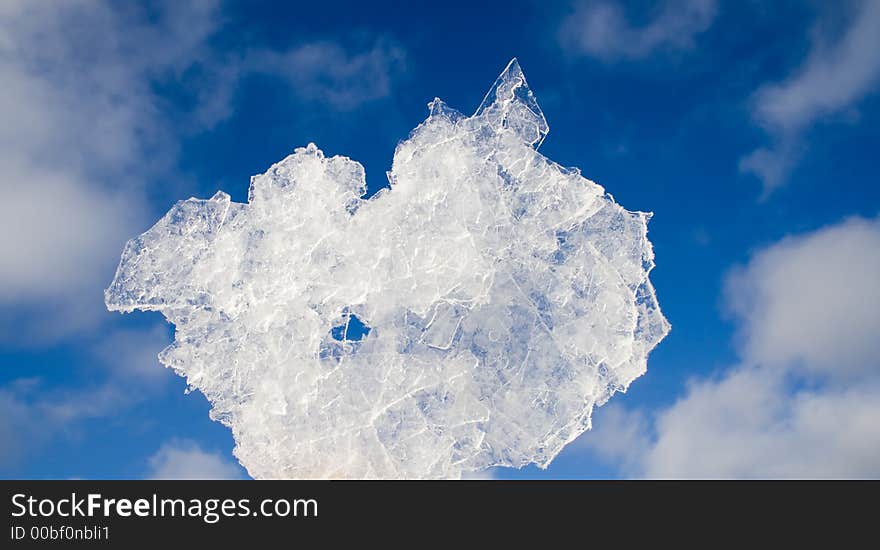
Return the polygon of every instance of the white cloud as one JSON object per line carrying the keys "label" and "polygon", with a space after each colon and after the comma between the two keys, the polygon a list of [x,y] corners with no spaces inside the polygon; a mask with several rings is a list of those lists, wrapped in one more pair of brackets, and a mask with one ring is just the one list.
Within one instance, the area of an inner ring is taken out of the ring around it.
{"label": "white cloud", "polygon": [[650,449],[649,422],[644,412],[639,410],[628,410],[616,401],[596,409],[592,419],[592,428],[577,440],[576,444],[578,448],[589,450],[605,463],[613,465],[622,475],[637,475],[641,466],[641,460]]}
{"label": "white cloud", "polygon": [[126,231],[132,231],[143,213],[127,200],[125,192],[97,190],[85,179],[57,168],[39,166],[38,162],[25,164],[7,159],[0,161],[3,199],[0,203],[0,303],[18,304],[45,299],[64,301],[76,298],[78,293],[87,292],[89,284],[107,278],[106,271],[112,269],[112,257],[106,252],[118,245]]}
{"label": "white cloud", "polygon": [[753,119],[767,131],[775,145],[758,149],[741,159],[740,169],[754,174],[763,180],[766,193],[783,184],[788,174],[801,156],[801,134],[823,116],[836,113],[851,107],[876,88],[880,75],[880,14],[880,3],[876,0],[862,0],[841,37],[829,47],[824,40],[815,40],[807,59],[786,81],[763,85],[755,94],[752,113]]}
{"label": "white cloud", "polygon": [[740,348],[742,362],[717,378],[694,381],[682,398],[646,424],[640,411],[596,415],[597,432],[586,434],[583,444],[630,476],[744,478],[756,477],[880,477],[880,346],[876,334],[880,323],[880,221],[855,218],[806,235],[785,239],[755,254],[749,263],[731,274],[726,291],[727,303],[741,327]]}
{"label": "white cloud", "polygon": [[174,440],[164,444],[149,460],[150,468],[148,479],[243,479],[242,471],[240,467],[229,459],[216,452],[205,451],[194,442],[187,440]]}
{"label": "white cloud", "polygon": [[691,48],[696,36],[709,28],[717,15],[717,0],[663,0],[657,4],[650,19],[642,25],[634,25],[617,3],[606,0],[584,0],[576,4],[573,12],[562,23],[559,34],[559,39],[563,46],[577,53],[593,56],[605,60],[644,58],[658,50],[674,50]]}
{"label": "white cloud", "polygon": [[745,362],[774,368],[801,369],[838,379],[850,375],[877,373],[880,350],[880,256],[880,221],[855,218],[810,234],[786,239],[755,254],[747,266],[733,271],[726,284],[727,303],[741,325],[742,353]]}
{"label": "white cloud", "polygon": [[[146,228],[150,216],[145,195],[154,181],[175,185],[174,169],[181,137],[211,127],[231,114],[239,79],[254,72],[273,73],[290,82],[297,98],[347,110],[388,95],[403,60],[403,51],[388,40],[379,40],[363,50],[347,50],[331,42],[313,43],[278,52],[256,48],[244,56],[212,46],[211,39],[225,25],[218,0],[183,2],[164,0],[150,6],[74,0],[63,4],[33,1],[4,2],[0,10],[0,121],[0,276],[0,340],[56,339],[96,326],[105,315],[101,293],[112,275],[118,251],[127,239]],[[174,89],[183,100],[177,103],[166,101],[156,88]]]}
{"label": "white cloud", "polygon": [[149,177],[168,166],[176,151],[159,99],[150,86],[154,79],[182,70],[204,57],[200,43],[216,27],[214,3],[161,3],[153,23],[134,10],[113,9],[107,3],[71,2],[62,5],[40,2],[7,3],[0,13],[0,79],[4,84],[0,108],[0,191],[4,196],[0,210],[0,303],[22,309],[51,301],[58,309],[51,327],[18,327],[17,334],[30,329],[55,335],[94,323],[101,312],[100,291],[112,272],[116,250],[130,234],[142,228],[147,217],[141,196]]}
{"label": "white cloud", "polygon": [[642,475],[649,477],[700,478],[784,478],[829,477],[857,478],[880,477],[880,384],[858,385],[834,389],[827,388],[795,390],[769,369],[739,367],[716,381],[702,381],[691,387],[687,395],[656,419],[657,439],[642,458]]}

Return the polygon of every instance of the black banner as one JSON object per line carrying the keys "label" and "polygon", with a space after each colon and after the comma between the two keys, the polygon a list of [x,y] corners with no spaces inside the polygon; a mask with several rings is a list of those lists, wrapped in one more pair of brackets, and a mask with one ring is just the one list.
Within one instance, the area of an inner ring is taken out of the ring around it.
{"label": "black banner", "polygon": [[[876,522],[873,499],[880,487],[876,482],[736,482],[472,481],[450,482],[59,481],[4,481],[2,513],[6,524],[0,548],[139,547],[145,544],[174,543],[174,549],[190,542],[205,547],[291,547],[303,543],[361,542],[371,544],[410,541],[414,547],[446,541],[469,547],[478,539],[497,542],[504,540],[522,541],[521,536],[546,537],[546,545],[562,536],[588,546],[596,540],[653,537],[659,541],[704,541],[708,547],[735,541],[752,544],[775,532],[789,542],[807,535],[814,544],[824,537],[838,545]],[[711,532],[715,540],[699,539],[697,533]]]}

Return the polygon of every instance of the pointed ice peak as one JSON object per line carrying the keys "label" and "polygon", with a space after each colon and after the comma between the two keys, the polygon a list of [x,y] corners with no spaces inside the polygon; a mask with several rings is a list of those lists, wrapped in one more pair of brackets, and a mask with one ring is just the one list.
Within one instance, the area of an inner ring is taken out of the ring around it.
{"label": "pointed ice peak", "polygon": [[513,58],[495,81],[477,110],[474,116],[486,116],[495,125],[511,129],[525,141],[533,147],[538,148],[549,130],[549,126],[540,108],[534,95],[528,85],[517,59]]}
{"label": "pointed ice peak", "polygon": [[211,201],[225,203],[230,203],[231,199],[230,195],[219,189],[209,200]]}
{"label": "pointed ice peak", "polygon": [[[529,89],[525,78],[517,59],[514,56],[497,78],[493,85],[488,91],[480,105],[476,110],[475,115],[480,115],[493,104],[498,101],[498,95],[502,96],[501,99],[512,99],[514,87],[524,86],[527,92]],[[499,94],[499,90],[504,92]]]}
{"label": "pointed ice peak", "polygon": [[449,118],[454,123],[465,116],[455,109],[451,108],[443,101],[440,98],[436,97],[432,101],[428,103],[429,116],[444,116]]}

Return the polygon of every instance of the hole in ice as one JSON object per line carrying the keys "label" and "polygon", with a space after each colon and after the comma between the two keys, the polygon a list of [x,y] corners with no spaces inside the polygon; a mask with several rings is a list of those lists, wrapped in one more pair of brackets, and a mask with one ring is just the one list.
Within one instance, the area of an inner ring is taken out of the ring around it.
{"label": "hole in ice", "polygon": [[371,329],[354,314],[346,313],[343,317],[343,322],[331,329],[331,335],[335,340],[342,341],[356,341],[363,340],[369,333]]}

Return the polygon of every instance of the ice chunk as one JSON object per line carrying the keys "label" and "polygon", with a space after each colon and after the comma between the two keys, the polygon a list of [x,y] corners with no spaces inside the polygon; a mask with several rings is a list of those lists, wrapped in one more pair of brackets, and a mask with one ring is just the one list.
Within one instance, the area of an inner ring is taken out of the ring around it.
{"label": "ice chunk", "polygon": [[514,57],[500,75],[485,97],[474,116],[483,117],[493,126],[506,129],[537,149],[549,131],[549,127],[533,93],[528,86],[518,62]]}
{"label": "ice chunk", "polygon": [[363,166],[343,156],[326,157],[314,144],[301,148],[251,181],[248,204],[232,203],[222,191],[209,200],[183,200],[146,233],[128,243],[105,301],[112,311],[159,310],[176,326],[175,342],[159,356],[212,402],[211,416],[232,428],[239,460],[256,478],[448,478],[494,466],[548,465],[565,445],[589,428],[591,412],[646,371],[647,354],[669,332],[648,277],[654,257],[646,234],[648,215],[623,209],[597,184],[544,158],[537,150],[549,128],[515,59],[502,73],[473,117],[464,116],[437,99],[429,104],[429,117],[397,147],[389,177],[393,188],[366,200]]}

